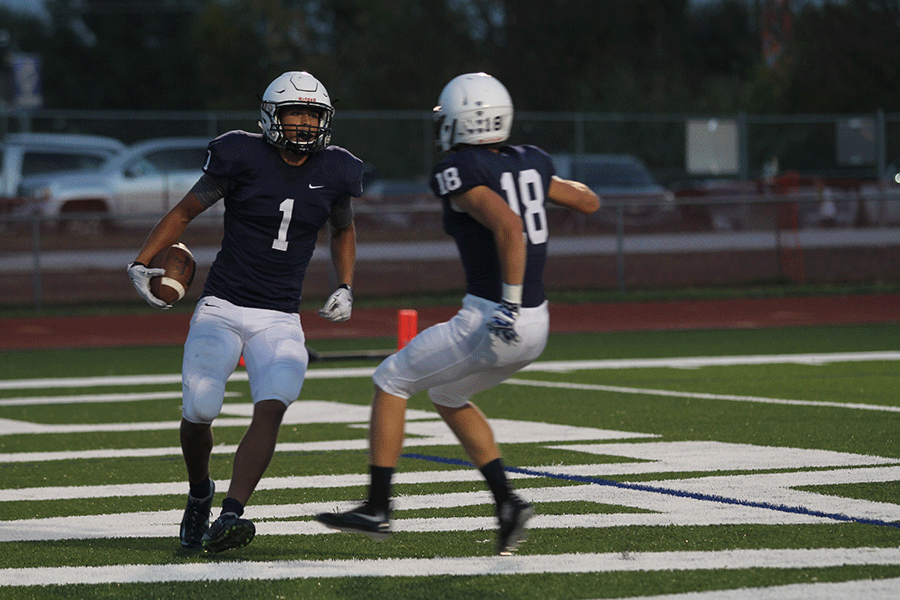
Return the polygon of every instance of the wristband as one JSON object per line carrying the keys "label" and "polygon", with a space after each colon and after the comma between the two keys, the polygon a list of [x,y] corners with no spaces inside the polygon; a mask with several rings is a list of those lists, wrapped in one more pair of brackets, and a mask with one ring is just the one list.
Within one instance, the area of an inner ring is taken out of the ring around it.
{"label": "wristband", "polygon": [[502,300],[519,306],[522,301],[523,285],[514,285],[503,283],[502,286]]}

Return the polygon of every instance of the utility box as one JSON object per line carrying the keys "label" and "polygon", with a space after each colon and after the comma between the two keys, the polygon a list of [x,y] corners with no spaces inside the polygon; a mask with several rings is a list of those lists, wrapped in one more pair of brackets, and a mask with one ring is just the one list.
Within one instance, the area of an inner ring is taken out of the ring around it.
{"label": "utility box", "polygon": [[871,118],[851,118],[837,121],[836,140],[836,161],[839,166],[852,166],[873,165],[876,161],[876,146],[875,121]]}
{"label": "utility box", "polygon": [[739,168],[738,159],[739,153],[738,130],[737,122],[733,119],[692,119],[687,122],[686,148],[687,172],[693,175],[737,175]]}

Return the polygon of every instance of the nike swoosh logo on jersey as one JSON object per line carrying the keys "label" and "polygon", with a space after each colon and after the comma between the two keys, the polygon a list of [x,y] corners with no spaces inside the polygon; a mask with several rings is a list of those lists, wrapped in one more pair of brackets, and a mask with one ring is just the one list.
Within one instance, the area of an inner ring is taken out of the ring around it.
{"label": "nike swoosh logo on jersey", "polygon": [[319,189],[325,187],[324,185],[317,185],[309,184],[309,189]]}

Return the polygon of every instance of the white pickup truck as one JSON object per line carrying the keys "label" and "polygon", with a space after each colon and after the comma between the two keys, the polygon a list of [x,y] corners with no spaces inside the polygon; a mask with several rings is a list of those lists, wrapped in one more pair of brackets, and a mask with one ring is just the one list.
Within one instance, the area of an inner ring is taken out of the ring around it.
{"label": "white pickup truck", "polygon": [[[98,170],[84,170],[61,172],[23,178],[17,193],[24,201],[20,211],[30,214],[39,214],[72,233],[89,235],[108,225],[144,225],[156,222],[169,208],[179,201],[201,175],[201,169],[206,159],[207,138],[157,138],[137,143],[110,159]],[[217,206],[207,213],[217,214],[222,208]]]}

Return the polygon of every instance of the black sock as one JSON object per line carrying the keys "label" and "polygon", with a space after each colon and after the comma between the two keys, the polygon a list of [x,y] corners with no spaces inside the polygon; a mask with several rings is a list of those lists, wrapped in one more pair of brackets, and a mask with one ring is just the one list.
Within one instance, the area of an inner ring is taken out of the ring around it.
{"label": "black sock", "polygon": [[388,512],[392,476],[395,468],[370,465],[370,483],[368,503],[375,508]]}
{"label": "black sock", "polygon": [[503,466],[502,460],[498,458],[484,465],[480,469],[495,499],[496,504],[499,506],[509,498],[510,490],[508,482]]}
{"label": "black sock", "polygon": [[189,492],[191,497],[197,499],[203,499],[209,496],[211,491],[211,481],[208,477],[200,483],[189,483]]}
{"label": "black sock", "polygon": [[244,510],[244,505],[235,499],[230,497],[226,497],[222,503],[222,513],[235,513],[239,517],[243,514]]}

